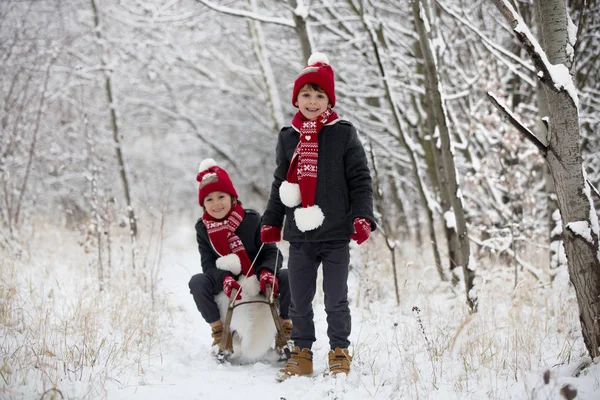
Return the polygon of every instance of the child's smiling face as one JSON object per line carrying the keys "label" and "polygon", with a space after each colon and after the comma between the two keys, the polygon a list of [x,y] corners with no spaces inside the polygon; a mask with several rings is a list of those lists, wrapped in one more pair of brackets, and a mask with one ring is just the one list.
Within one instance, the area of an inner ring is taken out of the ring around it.
{"label": "child's smiling face", "polygon": [[203,206],[208,214],[212,217],[217,220],[221,220],[227,216],[231,209],[233,204],[232,197],[230,194],[223,192],[212,192],[205,197],[203,202]]}
{"label": "child's smiling face", "polygon": [[299,91],[297,101],[297,105],[301,113],[309,120],[315,119],[316,118],[326,111],[329,106],[329,99],[327,95],[324,91],[319,91],[315,90],[308,84],[302,87]]}

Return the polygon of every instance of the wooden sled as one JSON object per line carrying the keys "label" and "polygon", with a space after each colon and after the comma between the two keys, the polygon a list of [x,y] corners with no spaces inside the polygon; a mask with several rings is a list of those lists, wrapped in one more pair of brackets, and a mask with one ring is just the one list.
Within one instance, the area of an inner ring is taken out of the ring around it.
{"label": "wooden sled", "polygon": [[[277,335],[283,336],[283,331],[275,303],[271,286],[267,286],[266,300],[254,300],[243,302],[236,304],[235,305],[238,291],[237,289],[232,289],[223,327],[222,337],[217,355],[218,361],[222,363],[228,360],[233,353],[232,341],[230,328],[234,309],[239,306],[242,306],[246,304],[257,303],[267,304],[269,306],[273,320],[276,329]],[[283,350],[286,358],[290,358],[290,350],[288,345]]]}

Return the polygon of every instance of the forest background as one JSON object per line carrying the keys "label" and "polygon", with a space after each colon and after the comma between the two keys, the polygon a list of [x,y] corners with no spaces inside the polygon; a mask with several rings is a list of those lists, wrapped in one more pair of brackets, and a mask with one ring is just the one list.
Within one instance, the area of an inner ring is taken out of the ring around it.
{"label": "forest background", "polygon": [[[596,317],[599,306],[593,295],[600,292],[597,211],[600,204],[600,86],[600,7],[596,1],[572,0],[393,1],[377,0],[301,1],[209,0],[1,0],[0,7],[0,245],[2,268],[0,315],[5,333],[28,324],[19,312],[15,269],[37,252],[38,243],[59,231],[79,242],[83,270],[93,275],[94,291],[109,293],[116,278],[133,279],[152,303],[157,302],[163,238],[170,227],[192,223],[198,216],[196,170],[200,160],[211,156],[230,173],[245,206],[263,211],[270,188],[277,132],[290,121],[295,111],[290,98],[294,79],[312,52],[326,52],[336,75],[337,113],[355,125],[368,153],[374,179],[376,212],[381,225],[365,258],[376,262],[393,283],[378,295],[401,304],[402,291],[398,268],[416,254],[428,254],[438,283],[462,298],[467,314],[478,313],[478,285],[491,276],[515,288],[525,281],[547,291],[560,274],[592,283],[587,287],[574,282],[573,312],[580,315],[581,326],[574,322],[571,333],[585,342],[582,357],[596,358],[600,334]],[[15,360],[42,356],[45,349],[14,351],[10,344],[2,349],[4,386],[16,385]],[[588,218],[574,218],[575,196],[587,201]],[[577,176],[578,186],[570,186],[564,175]],[[564,162],[566,154],[575,157],[572,163]],[[589,235],[588,245],[576,239]],[[360,272],[367,264],[352,265]]]}

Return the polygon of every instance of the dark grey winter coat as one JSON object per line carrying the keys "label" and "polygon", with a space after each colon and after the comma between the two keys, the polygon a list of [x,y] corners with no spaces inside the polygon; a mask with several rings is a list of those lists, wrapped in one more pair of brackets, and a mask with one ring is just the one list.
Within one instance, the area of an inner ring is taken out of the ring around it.
{"label": "dark grey winter coat", "polygon": [[[230,275],[237,279],[241,275],[235,276],[230,272],[216,268],[216,261],[219,256],[212,246],[208,236],[208,233],[201,219],[199,219],[195,226],[203,273],[214,278],[215,282],[222,282],[226,275]],[[245,209],[245,217],[235,232],[240,238],[249,257],[252,262],[256,256],[262,244],[260,237],[261,218],[259,213],[253,210]],[[278,263],[277,271],[281,270],[282,262],[282,258],[281,254],[277,257],[278,250],[275,244],[265,244],[255,262],[254,267],[257,277],[260,277],[260,272],[264,269],[274,272],[276,258]]]}
{"label": "dark grey winter coat", "polygon": [[299,231],[294,220],[294,209],[286,207],[280,200],[279,189],[286,176],[295,149],[299,141],[299,133],[292,127],[285,127],[279,133],[276,151],[276,167],[269,200],[262,218],[262,225],[282,226],[284,214],[287,215],[286,225],[284,231],[284,239],[291,242],[310,242],[340,240],[349,240],[351,234],[354,233],[353,222],[356,217],[363,217],[371,221],[372,230],[377,229],[373,213],[373,200],[372,181],[364,149],[352,124],[347,121],[339,121],[335,124],[323,127],[318,135],[319,154],[318,159],[317,184],[315,202],[323,211],[325,218],[323,223],[319,228],[305,232]]}

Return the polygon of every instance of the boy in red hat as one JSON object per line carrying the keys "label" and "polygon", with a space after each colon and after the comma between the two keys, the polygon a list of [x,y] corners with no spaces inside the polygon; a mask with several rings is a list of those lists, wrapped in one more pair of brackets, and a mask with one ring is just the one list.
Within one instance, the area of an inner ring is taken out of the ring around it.
{"label": "boy in red hat", "polygon": [[283,128],[279,133],[276,151],[276,167],[269,200],[262,221],[261,238],[264,243],[280,242],[284,220],[283,239],[290,242],[288,266],[291,297],[290,316],[293,323],[292,337],[295,347],[291,357],[278,374],[279,381],[294,375],[309,375],[313,373],[311,348],[316,339],[313,317],[312,301],[315,294],[318,265],[323,263],[323,286],[328,327],[327,332],[331,350],[329,354],[329,369],[331,374],[349,373],[351,357],[348,351],[351,319],[347,296],[348,290],[349,243],[351,239],[362,244],[376,227],[373,211],[372,181],[364,149],[352,124],[339,118],[332,109],[336,103],[333,71],[326,56],[316,52],[309,58],[308,63],[295,80],[292,98],[293,105],[299,109],[292,121],[292,126]]}
{"label": "boy in red hat", "polygon": [[[225,170],[217,166],[213,159],[206,159],[200,165],[197,179],[199,183],[198,198],[199,203],[204,209],[204,213],[195,226],[203,273],[195,274],[189,282],[189,287],[197,307],[205,321],[212,327],[213,347],[221,342],[223,326],[218,305],[214,298],[222,292],[229,298],[233,288],[238,290],[237,299],[255,296],[261,292],[265,294],[267,285],[271,286],[275,293],[279,292],[280,316],[285,337],[276,337],[276,347],[281,350],[287,345],[292,329],[292,323],[289,319],[288,314],[290,299],[287,270],[282,270],[282,258],[274,244],[262,244],[260,237],[260,214],[253,210],[243,208],[232,182]],[[251,262],[256,258],[253,266]]]}

